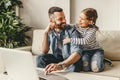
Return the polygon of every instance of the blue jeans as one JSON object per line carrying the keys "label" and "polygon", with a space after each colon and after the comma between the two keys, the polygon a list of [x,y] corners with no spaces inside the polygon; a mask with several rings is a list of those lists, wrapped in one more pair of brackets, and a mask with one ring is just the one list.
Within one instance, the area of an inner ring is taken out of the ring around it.
{"label": "blue jeans", "polygon": [[[50,54],[41,54],[43,55],[39,55],[37,58],[37,67],[44,68],[49,64],[52,63],[58,63],[64,60],[60,60],[56,59],[54,55]],[[81,58],[80,60],[66,68],[67,71],[78,72],[80,72],[82,69],[82,64],[81,66],[82,62],[81,64]]]}
{"label": "blue jeans", "polygon": [[87,71],[100,72],[104,70],[104,51],[101,49],[96,49],[94,50],[89,50],[83,51],[82,61],[83,63],[83,71]]}

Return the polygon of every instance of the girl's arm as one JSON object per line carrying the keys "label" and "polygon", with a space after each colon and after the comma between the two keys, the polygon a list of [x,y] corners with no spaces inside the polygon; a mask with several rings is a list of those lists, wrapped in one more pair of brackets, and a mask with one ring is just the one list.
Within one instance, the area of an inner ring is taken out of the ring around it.
{"label": "girl's arm", "polygon": [[72,42],[70,43],[81,45],[85,45],[89,43],[95,39],[96,39],[96,29],[89,29],[83,37],[84,38],[67,38],[63,40],[63,44],[66,44]]}

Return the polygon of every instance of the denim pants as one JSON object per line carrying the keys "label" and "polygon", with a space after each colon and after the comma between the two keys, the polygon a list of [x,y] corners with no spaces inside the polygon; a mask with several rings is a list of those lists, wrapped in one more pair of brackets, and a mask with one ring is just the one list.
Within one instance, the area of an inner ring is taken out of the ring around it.
{"label": "denim pants", "polygon": [[[58,63],[64,60],[58,60],[57,57],[56,59],[54,55],[50,54],[41,54],[43,55],[39,55],[37,58],[37,67],[44,68],[49,64],[52,63]],[[80,72],[82,70],[81,59],[78,61],[74,64],[73,64],[66,68],[66,71],[76,72]]]}
{"label": "denim pants", "polygon": [[89,50],[83,51],[82,61],[83,63],[83,71],[87,71],[100,72],[104,70],[104,51],[101,49],[96,49],[94,50]]}

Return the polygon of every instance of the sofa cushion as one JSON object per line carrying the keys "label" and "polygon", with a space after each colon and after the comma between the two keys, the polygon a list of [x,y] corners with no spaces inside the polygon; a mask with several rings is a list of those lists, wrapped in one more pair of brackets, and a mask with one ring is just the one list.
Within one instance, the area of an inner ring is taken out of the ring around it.
{"label": "sofa cushion", "polygon": [[33,40],[32,45],[32,53],[35,54],[40,54],[41,53],[42,45],[42,41],[44,34],[44,30],[38,29],[39,30],[34,30],[33,33],[33,38],[32,42]]}
{"label": "sofa cushion", "polygon": [[[110,59],[113,60],[120,60],[120,32],[118,31],[101,31],[97,33],[97,39],[100,44],[100,46],[104,49],[105,53],[105,57]],[[38,29],[39,30],[35,30],[33,31],[33,35],[32,50],[33,54],[40,54],[41,52],[42,45],[42,41],[44,34],[44,30]]]}
{"label": "sofa cushion", "polygon": [[89,72],[85,73],[87,72],[83,72],[83,73],[90,74],[99,75],[113,77],[119,77],[120,79],[120,71],[119,73],[120,69],[120,61],[112,61],[113,65],[112,67],[106,66],[105,65],[105,70],[102,72],[97,73]]}
{"label": "sofa cushion", "polygon": [[[35,30],[33,32],[33,36],[32,49],[32,53],[36,55],[41,54],[42,46],[42,42],[44,35],[44,30],[40,29]],[[49,52],[51,53],[51,48]]]}
{"label": "sofa cushion", "polygon": [[105,57],[110,59],[113,60],[120,60],[120,31],[101,31],[97,33],[97,39],[100,44],[100,46],[104,49],[105,53]]}

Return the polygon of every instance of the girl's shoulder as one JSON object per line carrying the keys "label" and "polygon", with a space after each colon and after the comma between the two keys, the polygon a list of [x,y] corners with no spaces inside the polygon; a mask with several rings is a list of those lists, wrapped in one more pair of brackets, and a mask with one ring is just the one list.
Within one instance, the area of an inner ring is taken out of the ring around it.
{"label": "girl's shoulder", "polygon": [[91,34],[96,34],[97,30],[96,28],[88,28],[86,31],[86,33]]}
{"label": "girl's shoulder", "polygon": [[95,28],[88,28],[87,30],[96,32],[98,30]]}

